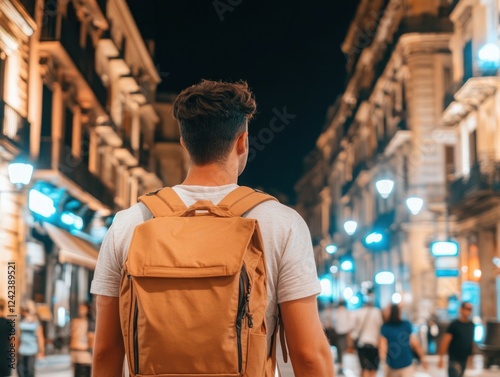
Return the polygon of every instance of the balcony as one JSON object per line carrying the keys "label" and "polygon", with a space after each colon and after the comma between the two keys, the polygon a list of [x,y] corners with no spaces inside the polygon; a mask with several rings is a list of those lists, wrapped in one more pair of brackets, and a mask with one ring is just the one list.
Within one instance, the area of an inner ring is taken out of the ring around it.
{"label": "balcony", "polygon": [[89,35],[87,35],[86,45],[83,49],[80,44],[80,35],[81,29],[80,22],[71,3],[68,3],[68,8],[66,18],[60,14],[54,16],[46,15],[41,33],[41,42],[59,42],[76,67],[83,78],[91,89],[96,99],[104,109],[106,106],[108,93],[95,69],[95,49]]}
{"label": "balcony", "polygon": [[[462,85],[455,85],[456,91],[452,98],[453,99],[444,110],[443,117],[443,122],[447,124],[455,124],[468,115],[472,111],[476,109],[489,97],[493,96],[496,92],[497,88],[500,83],[500,77],[496,76],[490,77],[473,77],[469,79]],[[451,92],[450,88],[448,91]]]}
{"label": "balcony", "polygon": [[481,161],[472,167],[468,176],[462,177],[451,183],[449,190],[448,203],[451,213],[456,214],[459,218],[463,218],[467,216],[473,216],[486,211],[490,209],[500,201],[500,161],[495,161],[492,157]]}
{"label": "balcony", "polygon": [[4,144],[11,149],[16,149],[21,151],[28,155],[29,155],[29,142],[30,144],[29,135],[30,125],[28,121],[12,107],[0,99],[0,139],[3,146]]}
{"label": "balcony", "polygon": [[374,79],[370,92],[372,91],[378,79],[382,76],[388,65],[398,44],[400,39],[404,34],[413,33],[449,33],[453,32],[453,25],[448,17],[439,17],[428,15],[424,15],[420,16],[410,17],[403,20],[400,24],[397,30],[393,36],[392,42],[387,45],[382,57],[379,61],[375,63],[374,72]]}
{"label": "balcony", "polygon": [[384,51],[382,51],[382,58],[374,63],[374,72],[373,79],[369,87],[362,89],[359,94],[358,99],[351,116],[344,122],[344,134],[347,135],[351,125],[355,123],[355,119],[357,111],[362,102],[370,98],[378,81],[383,75],[397,47],[402,36],[409,33],[451,33],[453,30],[453,23],[446,17],[439,17],[428,15],[409,17],[403,20],[394,34],[391,42],[387,44]]}
{"label": "balcony", "polygon": [[[74,189],[81,191],[89,195],[101,204],[110,209],[115,208],[114,195],[104,184],[100,179],[89,171],[88,167],[83,159],[73,156],[69,147],[60,142],[54,141],[48,137],[41,140],[40,149],[40,159],[36,162],[37,168],[40,172],[40,177],[53,181],[56,185],[61,175],[64,181],[66,179],[71,182]],[[56,161],[53,159],[59,156]]]}

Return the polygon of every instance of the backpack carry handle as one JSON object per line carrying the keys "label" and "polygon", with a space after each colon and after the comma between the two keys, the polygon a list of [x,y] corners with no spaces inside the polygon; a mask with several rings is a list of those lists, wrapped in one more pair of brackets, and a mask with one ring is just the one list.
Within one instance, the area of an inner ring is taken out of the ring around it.
{"label": "backpack carry handle", "polygon": [[[201,215],[206,215],[207,213],[219,217],[232,217],[232,213],[228,212],[227,208],[215,206],[212,202],[204,200],[200,200],[191,206],[181,214],[178,216],[183,217],[189,217]],[[201,214],[197,214],[198,210],[199,211],[205,212]]]}

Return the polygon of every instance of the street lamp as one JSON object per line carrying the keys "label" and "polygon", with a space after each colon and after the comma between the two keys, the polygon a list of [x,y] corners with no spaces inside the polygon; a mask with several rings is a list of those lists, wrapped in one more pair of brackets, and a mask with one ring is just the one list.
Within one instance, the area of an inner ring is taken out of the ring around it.
{"label": "street lamp", "polygon": [[385,199],[389,197],[392,192],[394,188],[395,182],[391,179],[389,179],[385,178],[387,179],[382,179],[378,180],[375,184],[377,190],[381,197]]}
{"label": "street lamp", "polygon": [[389,271],[380,271],[382,272],[378,272],[375,276],[375,282],[380,285],[390,285],[394,283],[395,279],[394,273],[393,273]]}
{"label": "street lamp", "polygon": [[328,244],[330,245],[327,245],[325,249],[328,254],[332,254],[336,253],[338,249],[336,245],[332,244]]}
{"label": "street lamp", "polygon": [[421,197],[413,196],[406,199],[406,204],[408,208],[413,215],[418,215],[423,207],[424,201]]}
{"label": "street lamp", "polygon": [[29,184],[31,180],[33,173],[34,168],[33,165],[23,161],[16,158],[9,163],[8,169],[9,179],[13,185],[19,189]]}
{"label": "street lamp", "polygon": [[352,236],[356,231],[358,225],[357,222],[351,219],[352,220],[347,220],[344,224],[344,229],[346,233],[350,236]]}
{"label": "street lamp", "polygon": [[500,49],[497,43],[488,43],[481,47],[478,53],[479,63],[480,67],[484,70],[491,70],[498,69],[500,65]]}
{"label": "street lamp", "polygon": [[342,271],[348,271],[346,272],[353,271],[354,267],[354,263],[351,260],[347,259],[348,260],[344,260],[341,264],[340,267]]}
{"label": "street lamp", "polygon": [[383,234],[379,232],[374,231],[366,236],[365,239],[365,243],[368,245],[376,244],[382,242],[383,238]]}

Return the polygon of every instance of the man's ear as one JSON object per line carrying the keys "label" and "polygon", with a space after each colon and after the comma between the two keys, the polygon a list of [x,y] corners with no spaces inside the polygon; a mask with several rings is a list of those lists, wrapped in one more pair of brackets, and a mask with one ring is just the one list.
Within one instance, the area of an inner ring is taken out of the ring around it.
{"label": "man's ear", "polygon": [[248,148],[248,132],[246,131],[242,133],[238,136],[238,137],[235,145],[237,154],[240,155],[245,154]]}
{"label": "man's ear", "polygon": [[186,150],[187,150],[183,139],[184,138],[180,137],[180,143],[182,147]]}

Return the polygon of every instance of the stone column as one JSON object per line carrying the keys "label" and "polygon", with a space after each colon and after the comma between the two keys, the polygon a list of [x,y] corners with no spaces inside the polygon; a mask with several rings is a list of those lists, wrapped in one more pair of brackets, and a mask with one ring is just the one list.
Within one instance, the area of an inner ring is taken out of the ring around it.
{"label": "stone column", "polygon": [[494,293],[496,290],[496,276],[494,266],[492,260],[495,255],[495,244],[496,230],[481,230],[479,233],[478,248],[479,246],[479,260],[481,272],[480,285],[481,311],[480,313],[483,320],[490,318],[496,318],[496,303],[498,299]]}

